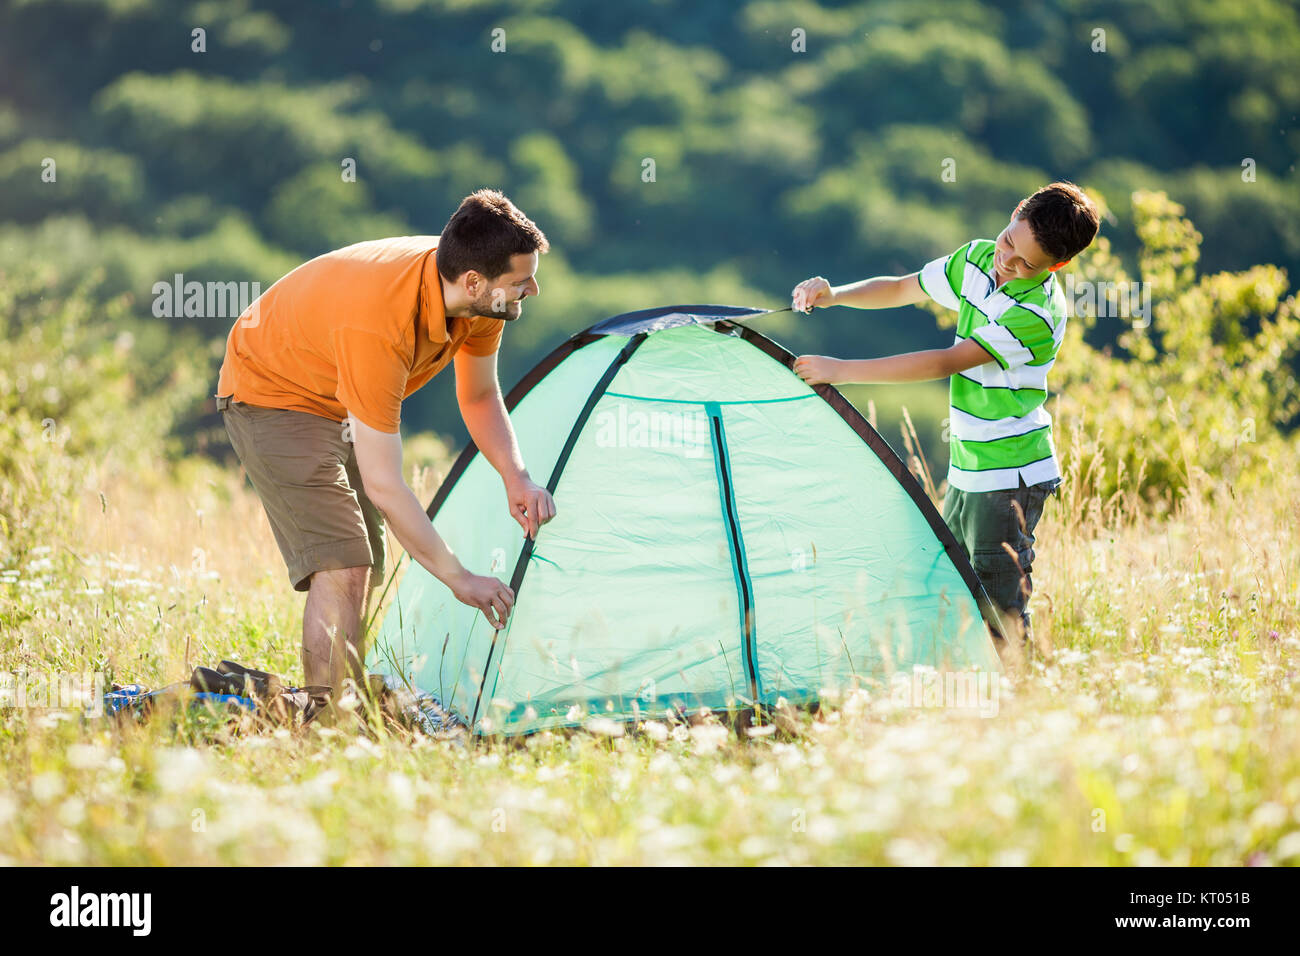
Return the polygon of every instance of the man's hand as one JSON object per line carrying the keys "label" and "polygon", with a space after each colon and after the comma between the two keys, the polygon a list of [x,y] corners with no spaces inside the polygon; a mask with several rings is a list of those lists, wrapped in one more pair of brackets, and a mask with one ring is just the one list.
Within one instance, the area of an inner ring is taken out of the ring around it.
{"label": "man's hand", "polygon": [[477,608],[483,613],[493,628],[500,630],[505,626],[514,603],[515,595],[511,588],[495,577],[475,575],[467,570],[462,569],[461,573],[446,582],[457,600],[466,605]]}
{"label": "man's hand", "polygon": [[792,292],[792,309],[809,314],[816,307],[827,307],[835,304],[832,288],[829,281],[819,275],[805,280],[796,286]]}
{"label": "man's hand", "polygon": [[828,384],[834,384],[844,381],[843,374],[843,360],[817,355],[804,355],[797,358],[794,365],[794,372],[809,385]]}
{"label": "man's hand", "polygon": [[515,598],[511,590],[497,578],[474,575],[465,568],[434,529],[423,507],[402,478],[400,434],[377,431],[354,417],[352,423],[357,460],[364,490],[375,506],[382,512],[398,541],[413,559],[448,587],[459,601],[482,611],[494,628],[503,627]]}
{"label": "man's hand", "polygon": [[551,494],[530,479],[523,463],[497,381],[496,355],[472,356],[461,350],[455,358],[458,404],[470,436],[480,451],[504,479],[510,513],[529,538],[535,538],[540,526],[553,518],[556,510]]}
{"label": "man's hand", "polygon": [[552,496],[547,489],[537,484],[526,476],[507,482],[506,487],[510,513],[523,529],[527,537],[535,539],[540,526],[550,521],[556,515],[556,507]]}

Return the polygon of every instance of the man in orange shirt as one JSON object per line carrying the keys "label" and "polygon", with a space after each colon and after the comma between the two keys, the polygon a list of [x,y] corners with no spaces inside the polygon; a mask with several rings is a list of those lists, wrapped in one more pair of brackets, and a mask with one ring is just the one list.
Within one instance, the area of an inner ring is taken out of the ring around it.
{"label": "man in orange shirt", "polygon": [[384,519],[407,552],[466,604],[480,609],[494,628],[504,627],[515,596],[499,578],[470,574],[437,533],[403,477],[399,427],[401,401],[454,361],[458,406],[474,444],[502,476],[511,513],[531,538],[556,512],[550,492],[532,480],[522,460],[497,379],[496,355],[505,324],[520,317],[523,298],[540,292],[535,276],[540,256],[550,248],[543,233],[499,191],[481,189],[465,199],[439,235],[364,241],[310,260],[278,281],[240,316],[229,336],[216,397],[234,448],[263,503],[295,589],[306,592],[302,657],[306,684],[339,686],[347,675],[360,680],[365,652],[362,625],[371,591],[384,577]]}

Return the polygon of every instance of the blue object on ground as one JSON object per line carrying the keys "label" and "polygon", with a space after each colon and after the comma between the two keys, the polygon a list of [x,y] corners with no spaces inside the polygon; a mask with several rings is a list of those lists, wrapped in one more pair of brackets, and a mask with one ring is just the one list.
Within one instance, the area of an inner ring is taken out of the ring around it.
{"label": "blue object on ground", "polygon": [[109,715],[113,715],[125,708],[138,704],[142,698],[148,695],[148,691],[141,685],[137,684],[123,685],[104,695],[104,712]]}
{"label": "blue object on ground", "polygon": [[[188,691],[188,685],[170,685],[159,690],[149,691],[139,684],[131,684],[122,686],[104,696],[104,711],[106,715],[113,716],[129,709],[144,710],[150,707],[156,699],[175,696],[178,687]],[[195,692],[187,696],[187,702],[191,704],[199,703],[215,708],[229,705],[245,709],[251,713],[257,713],[257,704],[253,699],[236,695],[205,692]]]}
{"label": "blue object on ground", "polygon": [[236,695],[205,692],[196,692],[193,696],[193,701],[215,706],[230,705],[241,707],[251,712],[255,713],[257,709],[256,703],[253,699]]}

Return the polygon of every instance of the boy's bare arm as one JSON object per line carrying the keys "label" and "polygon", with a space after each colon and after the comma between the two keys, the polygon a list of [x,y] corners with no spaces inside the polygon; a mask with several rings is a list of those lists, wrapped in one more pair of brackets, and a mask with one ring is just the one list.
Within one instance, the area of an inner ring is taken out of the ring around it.
{"label": "boy's bare arm", "polygon": [[841,305],[864,309],[894,308],[921,302],[927,297],[919,282],[919,272],[900,277],[886,276],[876,277],[841,286],[832,286],[824,277],[818,276],[802,281],[792,292],[792,307],[797,311],[810,312],[814,308]]}
{"label": "boy's bare arm", "polygon": [[920,351],[873,359],[845,360],[824,356],[802,355],[795,361],[794,370],[807,384],[879,384],[924,381],[945,378],[959,372],[995,360],[973,339],[968,339],[949,348]]}

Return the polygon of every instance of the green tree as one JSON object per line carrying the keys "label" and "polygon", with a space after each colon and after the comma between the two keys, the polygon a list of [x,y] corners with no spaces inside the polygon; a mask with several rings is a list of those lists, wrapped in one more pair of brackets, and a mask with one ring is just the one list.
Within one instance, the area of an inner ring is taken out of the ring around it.
{"label": "green tree", "polygon": [[[1300,410],[1300,390],[1292,364],[1300,345],[1300,313],[1295,295],[1287,295],[1287,274],[1276,266],[1262,265],[1241,271],[1198,275],[1201,238],[1179,204],[1158,192],[1133,194],[1132,203],[1142,252],[1136,277],[1129,275],[1103,238],[1082,259],[1073,288],[1078,309],[1069,324],[1054,377],[1059,396],[1052,406],[1058,421],[1058,439],[1082,494],[1094,491],[1105,500],[1124,490],[1166,501],[1203,475],[1223,476],[1246,490],[1266,480],[1278,460],[1294,460],[1295,440],[1285,432]],[[1100,322],[1127,322],[1115,348],[1095,348],[1084,339]],[[1151,295],[1150,325],[1127,306],[1132,291]],[[1115,318],[1116,304],[1126,316]]]}

